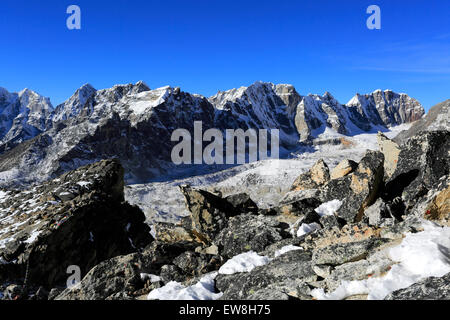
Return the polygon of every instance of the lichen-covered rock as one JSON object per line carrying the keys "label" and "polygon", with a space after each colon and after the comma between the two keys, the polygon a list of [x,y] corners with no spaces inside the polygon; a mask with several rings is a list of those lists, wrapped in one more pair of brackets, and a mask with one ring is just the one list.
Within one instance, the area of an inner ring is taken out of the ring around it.
{"label": "lichen-covered rock", "polygon": [[[101,262],[115,256],[131,253],[151,242],[150,228],[144,223],[145,217],[141,210],[123,201],[123,169],[117,160],[104,160],[65,174],[58,178],[28,190],[19,192],[7,192],[0,211],[4,217],[9,217],[8,224],[3,226],[0,232],[0,256],[7,262],[6,273],[0,271],[0,280],[22,281],[28,268],[27,285],[42,285],[48,289],[65,283],[68,276],[65,270],[72,265],[77,265],[85,272]],[[61,194],[60,190],[69,190],[74,197],[70,199],[62,199],[56,194]]]}
{"label": "lichen-covered rock", "polygon": [[307,223],[317,222],[320,218],[314,210],[321,204],[320,198],[320,192],[315,189],[310,189],[308,190],[292,191],[288,193],[279,201],[279,205],[276,209],[279,214],[286,215],[292,215],[304,217],[308,217],[308,222],[304,221]]}
{"label": "lichen-covered rock", "polygon": [[156,240],[161,242],[174,243],[187,241],[189,242],[198,241],[197,237],[193,233],[179,225],[175,225],[170,223],[158,222],[154,224]]}
{"label": "lichen-covered rock", "polygon": [[321,159],[308,171],[300,175],[294,182],[291,187],[291,191],[297,191],[311,189],[316,189],[326,183],[330,180],[330,176],[329,169],[326,163]]}
{"label": "lichen-covered rock", "polygon": [[321,265],[323,264],[335,266],[350,262],[358,261],[366,258],[369,253],[370,252],[388,241],[384,239],[368,239],[363,241],[344,243],[330,245],[326,247],[315,249],[313,252],[312,260],[315,265]]}
{"label": "lichen-covered rock", "polygon": [[346,160],[341,161],[336,167],[331,170],[330,177],[332,179],[337,179],[346,176],[351,173],[357,168],[358,164],[354,161],[346,159]]}
{"label": "lichen-covered rock", "polygon": [[337,289],[342,282],[343,281],[361,280],[366,278],[370,274],[369,267],[369,262],[366,260],[361,260],[359,261],[351,262],[340,265],[335,268],[325,280],[327,287],[328,291],[333,291]]}
{"label": "lichen-covered rock", "polygon": [[408,211],[419,201],[431,190],[435,189],[440,182],[441,178],[449,175],[449,157],[448,150],[450,150],[450,131],[442,131],[423,132],[406,141],[401,147],[397,167],[391,178],[387,181],[383,198],[388,201],[398,197],[402,198]]}
{"label": "lichen-covered rock", "polygon": [[228,222],[228,226],[220,232],[214,240],[214,242],[219,248],[220,255],[230,258],[244,252],[250,251],[261,252],[269,245],[291,236],[288,232],[289,225],[280,222],[276,219],[277,218],[259,215],[260,216],[246,214],[230,218]]}
{"label": "lichen-covered rock", "polygon": [[192,232],[206,243],[210,243],[221,230],[226,227],[228,218],[237,214],[231,203],[224,199],[207,191],[194,189],[188,186],[181,186],[180,188],[185,198],[187,208],[191,214]]}
{"label": "lichen-covered rock", "polygon": [[244,273],[238,273],[230,275],[225,275],[219,274],[216,279],[216,286],[219,291],[224,293],[221,299],[225,300],[254,299],[261,296],[263,292],[268,292],[264,289],[268,288],[272,291],[269,296],[275,299],[278,297],[289,298],[285,295],[299,298],[297,291],[304,292],[305,288],[302,286],[309,281],[315,281],[317,277],[312,269],[310,253],[304,252],[300,250],[294,250],[286,253],[276,258],[264,266],[257,267],[250,272]]}
{"label": "lichen-covered rock", "polygon": [[380,197],[375,203],[366,209],[364,213],[368,220],[368,224],[371,226],[379,226],[383,221],[383,219],[386,219],[393,218],[386,204]]}
{"label": "lichen-covered rock", "polygon": [[444,190],[440,191],[434,196],[429,204],[426,209],[424,214],[424,218],[431,220],[444,221],[450,221],[450,184],[447,184],[447,186]]}
{"label": "lichen-covered rock", "polygon": [[217,255],[215,256],[189,251],[183,253],[177,257],[173,260],[173,264],[179,268],[185,275],[192,276],[199,276],[206,273],[213,271],[218,270],[223,263],[224,263],[223,258]]}
{"label": "lichen-covered rock", "polygon": [[364,210],[369,206],[374,203],[378,196],[383,183],[384,169],[383,171],[384,155],[380,152],[372,151],[368,151],[360,162],[356,171],[351,176],[350,188],[351,192],[347,194],[342,205],[337,211],[337,215],[348,222],[360,222],[364,214]]}
{"label": "lichen-covered rock", "polygon": [[100,263],[88,272],[82,281],[72,287],[66,289],[55,298],[55,300],[103,300],[116,294],[121,293],[131,294],[139,289],[144,287],[144,281],[140,278],[140,273],[150,272],[147,268],[150,264],[148,258],[138,253],[134,253],[124,256],[118,256]]}
{"label": "lichen-covered rock", "polygon": [[139,252],[123,256],[119,256],[103,261],[87,272],[81,281],[73,287],[66,289],[55,298],[57,300],[95,300],[114,299],[115,296],[125,294],[131,298],[144,293],[148,293],[149,288],[154,285],[140,275],[144,274],[150,274],[161,275],[162,278],[169,274],[169,278],[160,279],[167,282],[174,279],[182,281],[185,277],[179,268],[171,264],[174,259],[184,252],[195,248],[194,244],[190,242],[169,244],[154,241],[143,250]]}
{"label": "lichen-covered rock", "polygon": [[350,186],[352,179],[352,174],[343,177],[330,180],[329,182],[320,188],[320,199],[324,202],[328,202],[336,199],[339,200],[343,200],[351,193]]}
{"label": "lichen-covered rock", "polygon": [[423,280],[407,288],[398,290],[388,295],[384,300],[450,300],[450,273],[442,277],[431,277]]}

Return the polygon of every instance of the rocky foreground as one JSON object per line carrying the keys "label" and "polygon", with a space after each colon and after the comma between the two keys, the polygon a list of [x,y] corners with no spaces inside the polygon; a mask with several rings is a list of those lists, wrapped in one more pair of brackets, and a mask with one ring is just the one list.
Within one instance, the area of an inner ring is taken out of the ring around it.
{"label": "rocky foreground", "polygon": [[[450,245],[449,216],[450,210],[449,165],[450,131],[422,132],[399,145],[379,133],[380,151],[368,151],[359,163],[347,159],[331,170],[323,160],[319,161],[307,172],[299,176],[277,207],[260,209],[247,194],[239,193],[223,198],[220,193],[181,186],[190,214],[177,224],[157,223],[151,228],[144,223],[145,217],[140,209],[125,202],[123,195],[123,169],[117,160],[105,160],[83,167],[26,191],[0,190],[0,298],[5,299],[187,299],[360,299],[450,299]],[[435,264],[408,274],[400,272],[415,258],[419,262],[425,250],[430,252],[436,249]],[[82,273],[81,281],[67,289],[67,267],[77,265]],[[375,283],[392,283],[375,292],[371,290]],[[408,249],[408,259],[402,257],[403,247]],[[399,288],[394,284],[412,282]],[[417,242],[425,247],[415,248]]]}

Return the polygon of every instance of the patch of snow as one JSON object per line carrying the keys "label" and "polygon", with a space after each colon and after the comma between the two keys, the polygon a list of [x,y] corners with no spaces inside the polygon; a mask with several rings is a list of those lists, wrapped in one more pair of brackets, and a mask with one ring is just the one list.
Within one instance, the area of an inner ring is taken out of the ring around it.
{"label": "patch of snow", "polygon": [[217,271],[212,273],[208,274],[201,278],[198,283],[187,287],[177,282],[173,281],[169,282],[164,286],[160,288],[153,290],[148,294],[147,299],[150,300],[216,300],[220,298],[224,293],[215,293],[215,287],[214,278],[218,275]]}
{"label": "patch of snow", "polygon": [[291,245],[287,245],[276,251],[274,255],[275,257],[275,258],[284,254],[291,251],[302,250],[304,249],[302,248],[297,246]]}
{"label": "patch of snow", "polygon": [[29,244],[35,241],[41,233],[43,231],[34,230],[26,241],[23,241],[28,244]]}
{"label": "patch of snow", "polygon": [[270,259],[267,257],[258,255],[255,251],[250,251],[238,255],[232,258],[225,263],[219,270],[219,274],[224,274],[229,275],[237,273],[248,272],[252,271],[255,267],[264,265],[270,262]]}
{"label": "patch of snow", "polygon": [[299,228],[297,232],[297,237],[300,237],[304,235],[312,232],[321,229],[321,226],[317,223],[312,223],[310,224],[302,224]]}
{"label": "patch of snow", "polygon": [[376,277],[358,281],[343,281],[339,287],[334,291],[330,293],[325,293],[323,289],[313,289],[312,294],[316,299],[333,300],[339,300],[357,294],[368,294],[368,300],[382,300],[389,294],[397,290],[406,288],[420,281],[429,277],[441,277],[450,272],[450,263],[448,255],[450,248],[450,227],[442,227],[428,221],[423,221],[424,231],[417,233],[408,233],[400,245],[386,250],[390,259],[396,262],[388,273],[381,277]]}
{"label": "patch of snow", "polygon": [[142,281],[150,280],[151,283],[153,283],[161,281],[161,278],[158,276],[157,275],[144,273],[140,273],[140,277]]}
{"label": "patch of snow", "polygon": [[78,184],[78,185],[82,187],[86,187],[90,185],[92,183],[90,182],[84,181],[80,181],[76,183]]}
{"label": "patch of snow", "polygon": [[316,207],[315,212],[319,214],[319,216],[323,216],[334,215],[334,214],[342,205],[342,201],[335,199],[337,200],[334,200],[324,203],[317,208]]}

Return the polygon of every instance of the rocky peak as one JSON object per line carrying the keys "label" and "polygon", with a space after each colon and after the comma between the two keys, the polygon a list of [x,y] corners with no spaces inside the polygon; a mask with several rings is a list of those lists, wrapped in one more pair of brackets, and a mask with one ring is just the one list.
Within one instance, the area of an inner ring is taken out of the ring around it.
{"label": "rocky peak", "polygon": [[62,121],[78,116],[85,106],[88,99],[92,97],[96,93],[96,89],[89,84],[85,84],[80,88],[64,103],[57,106],[53,118],[54,122]]}
{"label": "rocky peak", "polygon": [[362,95],[358,94],[347,103],[347,106],[352,107],[356,107],[360,113],[376,124],[382,124],[388,127],[398,125],[404,123],[408,123],[413,122],[421,118],[425,112],[421,104],[416,100],[403,93],[399,94],[389,90],[377,90],[369,94]]}

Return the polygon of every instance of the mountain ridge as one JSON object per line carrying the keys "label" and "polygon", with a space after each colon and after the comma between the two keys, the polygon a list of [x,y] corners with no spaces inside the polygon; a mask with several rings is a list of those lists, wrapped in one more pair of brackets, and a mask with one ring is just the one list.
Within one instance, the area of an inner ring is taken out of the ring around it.
{"label": "mountain ridge", "polygon": [[[45,126],[12,142],[8,141],[0,146],[0,152],[11,151],[0,157],[0,185],[9,184],[12,180],[22,183],[41,182],[84,165],[107,158],[118,157],[126,169],[126,181],[132,183],[144,182],[161,175],[185,169],[174,165],[171,161],[171,150],[175,144],[170,140],[172,132],[181,127],[192,133],[194,121],[201,121],[204,129],[216,128],[222,131],[226,129],[280,129],[280,148],[286,152],[320,137],[321,139],[334,138],[335,134],[350,135],[387,130],[390,125],[406,123],[423,115],[424,109],[415,99],[393,93],[382,103],[382,109],[390,111],[375,119],[363,110],[371,110],[371,114],[378,112],[376,105],[368,107],[355,104],[349,106],[341,104],[327,91],[323,96],[315,95],[301,96],[293,85],[257,82],[250,86],[221,92],[209,98],[199,95],[181,91],[179,87],[163,87],[151,90],[144,82],[140,81],[135,84],[116,85],[108,89],[97,90],[88,84],[81,87],[65,102],[52,109],[43,122]],[[21,143],[35,137],[39,137],[21,147],[19,152],[12,150]]]}

